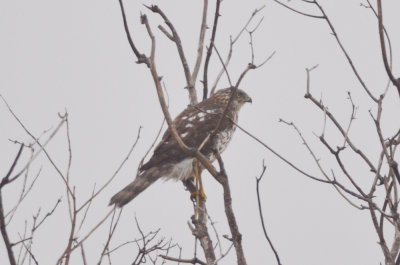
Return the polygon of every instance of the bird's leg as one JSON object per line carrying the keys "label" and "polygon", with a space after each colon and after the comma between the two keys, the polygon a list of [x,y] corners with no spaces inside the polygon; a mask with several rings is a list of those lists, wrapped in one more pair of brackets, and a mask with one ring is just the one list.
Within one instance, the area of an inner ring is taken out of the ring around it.
{"label": "bird's leg", "polygon": [[[196,182],[196,199],[198,203],[198,196],[199,196],[204,200],[208,199],[207,198],[204,192],[201,176],[201,173],[200,173],[198,160],[195,157],[194,160],[194,170]],[[192,197],[194,197],[194,194],[192,194]]]}
{"label": "bird's leg", "polygon": [[202,181],[201,174],[198,176],[199,180],[199,194],[202,199],[205,200],[207,199],[207,195],[206,197],[203,187]]}

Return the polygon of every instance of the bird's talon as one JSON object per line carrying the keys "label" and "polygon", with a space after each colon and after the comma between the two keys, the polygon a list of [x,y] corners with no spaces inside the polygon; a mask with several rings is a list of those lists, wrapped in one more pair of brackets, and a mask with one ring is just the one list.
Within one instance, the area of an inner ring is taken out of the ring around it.
{"label": "bird's talon", "polygon": [[205,202],[207,199],[207,197],[204,192],[203,189],[200,189],[199,191],[199,195]]}
{"label": "bird's talon", "polygon": [[191,201],[196,201],[197,196],[198,194],[200,198],[201,197],[204,200],[206,201],[207,200],[207,196],[205,194],[203,190],[197,190],[199,191],[195,191],[191,193],[190,197]]}

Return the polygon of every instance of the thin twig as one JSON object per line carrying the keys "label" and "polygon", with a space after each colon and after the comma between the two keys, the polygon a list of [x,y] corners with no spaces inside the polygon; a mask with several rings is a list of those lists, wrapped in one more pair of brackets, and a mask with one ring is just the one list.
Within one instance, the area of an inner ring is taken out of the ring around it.
{"label": "thin twig", "polygon": [[251,70],[260,68],[261,67],[264,65],[275,55],[276,51],[273,51],[263,62],[258,65],[254,65],[253,63],[249,63],[245,70],[242,72],[237,81],[235,85],[235,87],[239,87],[240,84],[243,79],[247,73],[248,72]]}
{"label": "thin twig", "polygon": [[45,221],[48,217],[52,215],[58,206],[61,202],[61,198],[59,198],[54,206],[51,211],[50,211],[43,217],[41,221],[40,221],[32,228],[32,232],[33,232],[39,228]]}
{"label": "thin twig", "polygon": [[275,2],[296,13],[309,17],[320,19],[324,19],[326,17],[322,16],[314,15],[305,13],[297,10],[277,0],[272,0]]}
{"label": "thin twig", "polygon": [[365,91],[373,101],[377,102],[378,100],[371,92],[364,82],[353,63],[352,60],[348,54],[341,41],[334,27],[329,18],[322,7],[318,2],[317,0],[314,0],[314,4],[317,5],[317,6],[323,15],[323,17],[328,24],[332,32],[332,33],[336,40],[339,46],[346,58],[358,80],[360,84],[361,84]]}
{"label": "thin twig", "polygon": [[[77,233],[79,233],[85,221],[90,208],[92,204],[93,200],[90,200],[89,204],[87,204],[87,206],[83,215],[82,219],[78,228]],[[93,197],[95,192],[96,184],[94,184],[93,189],[91,195],[91,197]]]}
{"label": "thin twig", "polygon": [[[225,64],[223,61],[221,56],[216,46],[214,44],[214,48],[223,67],[223,69],[226,74],[230,87],[233,87],[229,73]],[[212,90],[210,93],[210,95],[212,95],[214,91]]]}
{"label": "thin twig", "polygon": [[201,64],[203,54],[205,33],[207,28],[207,22],[208,4],[208,0],[204,0],[203,9],[202,21],[200,31],[199,41],[197,51],[197,57],[195,65],[193,69],[192,75],[191,77],[194,84],[195,84],[197,77]]}
{"label": "thin twig", "polygon": [[331,183],[333,182],[321,179],[320,179],[311,175],[312,174],[307,173],[298,167],[278,153],[273,149],[258,138],[245,129],[241,126],[240,126],[236,123],[234,123],[238,128],[253,139],[259,143],[271,152],[281,160],[287,164],[300,173],[309,178],[320,182],[333,184]]}
{"label": "thin twig", "polygon": [[124,159],[121,163],[117,169],[108,181],[97,191],[93,194],[92,194],[90,198],[77,209],[78,212],[82,210],[86,205],[90,204],[92,200],[102,192],[114,179],[122,168],[126,162],[130,157],[130,156],[137,144],[140,137],[140,135],[142,127],[140,126],[138,130],[137,137]]}
{"label": "thin twig", "polygon": [[210,95],[214,94],[215,91],[218,83],[224,72],[228,72],[226,70],[231,60],[233,49],[234,44],[238,41],[242,34],[247,28],[248,26],[256,15],[256,14],[265,8],[265,4],[263,6],[254,10],[246,23],[239,32],[233,40],[231,35],[230,40],[230,45],[228,54],[226,59],[224,63],[222,63],[222,67],[217,76],[213,84],[212,88],[210,92]]}
{"label": "thin twig", "polygon": [[272,242],[267,233],[264,221],[263,213],[262,212],[261,201],[260,196],[259,185],[265,173],[266,167],[263,160],[263,166],[262,171],[259,177],[257,178],[256,176],[256,190],[258,203],[259,213],[263,230],[265,236],[270,246],[273,251],[278,264],[279,265],[281,265],[280,259],[278,254],[275,248],[274,247]]}
{"label": "thin twig", "polygon": [[[305,98],[309,99],[320,109],[325,112],[326,112],[327,117],[332,121],[335,126],[343,136],[344,137],[346,137],[346,132],[338,121],[332,113],[325,107],[323,103],[313,97],[311,93],[306,93]],[[365,154],[359,149],[355,146],[348,136],[347,137],[347,142],[351,149],[361,157],[369,167],[372,172],[377,172],[376,168],[374,166]]]}
{"label": "thin twig", "polygon": [[[14,207],[11,208],[5,215],[6,219],[8,216],[7,225],[11,222],[11,221],[15,215],[16,212],[18,208],[22,202],[32,189],[42,170],[42,167],[40,167],[36,175],[30,184],[27,189],[27,184],[28,176],[30,172],[30,166],[28,166],[25,172],[22,186],[20,195],[17,202]],[[30,159],[32,159],[34,153],[33,149],[31,155]]]}
{"label": "thin twig", "polygon": [[344,47],[334,27],[329,18],[322,7],[318,2],[317,0],[314,0],[308,3],[310,3],[315,4],[321,12],[322,16],[316,16],[304,13],[296,10],[284,4],[277,0],[273,0],[277,3],[299,14],[320,19],[324,19],[327,23],[332,32],[332,34],[335,38],[340,48],[345,56],[357,79],[365,91],[373,101],[378,102],[378,100],[371,92],[364,82],[357,70],[351,58]]}
{"label": "thin twig", "polygon": [[[323,168],[320,162],[320,159],[317,158],[310,146],[300,131],[294,123],[285,121],[281,118],[279,121],[289,126],[293,127],[301,139],[303,144],[307,149],[311,155],[314,161],[318,167],[320,171],[326,179],[327,181],[331,181],[331,183],[336,190],[349,204],[358,209],[361,210],[363,209],[350,200],[350,199],[342,193],[345,192],[359,199],[364,200],[368,200],[368,198],[365,198],[360,195],[359,195],[348,189],[342,184],[337,181],[335,177],[334,176],[334,180],[331,180],[328,175]],[[325,141],[322,135],[318,138],[322,141]]]}
{"label": "thin twig", "polygon": [[[391,70],[392,68],[392,61],[393,57],[391,41],[390,37],[384,25],[382,25],[387,40],[389,51],[389,64]],[[360,4],[364,6],[367,8],[371,9],[375,16],[378,18],[378,14],[371,4],[369,0],[366,0],[369,6],[366,6],[362,4]],[[389,88],[391,81],[389,77],[388,80],[387,85],[386,87],[383,94],[383,98],[386,95]]]}
{"label": "thin twig", "polygon": [[107,251],[112,237],[115,231],[117,226],[120,219],[123,208],[121,208],[119,212],[116,220],[115,223],[113,222],[116,209],[115,207],[114,209],[113,216],[110,225],[110,229],[106,243],[100,256],[100,261],[99,259],[98,265],[102,265],[101,264],[103,257],[109,253],[109,251]]}
{"label": "thin twig", "polygon": [[220,255],[222,255],[222,247],[220,239],[219,234],[215,226],[215,222],[213,221],[211,217],[208,213],[207,211],[207,216],[214,231],[215,236],[217,240],[217,244],[218,244]]}
{"label": "thin twig", "polygon": [[87,265],[88,264],[86,258],[86,256],[83,244],[82,243],[80,247],[81,249],[81,253],[83,264],[83,265]]}
{"label": "thin twig", "polygon": [[26,250],[29,254],[31,258],[32,258],[36,265],[39,265],[39,263],[33,254],[30,249],[30,247],[27,247],[23,241],[22,243]]}
{"label": "thin twig", "polygon": [[388,76],[392,82],[394,86],[396,86],[397,89],[400,96],[400,78],[398,79],[395,78],[392,72],[391,67],[388,61],[385,43],[383,20],[382,9],[382,5],[381,0],[377,0],[378,19],[379,27],[378,25],[379,30],[379,34],[381,47],[382,56],[385,68],[386,71]]}
{"label": "thin twig", "polygon": [[113,213],[114,209],[111,209],[93,228],[81,239],[71,248],[70,253],[74,251],[76,248],[80,247],[80,245],[94,233],[108,218],[112,213]]}
{"label": "thin twig", "polygon": [[[39,141],[27,128],[14,112],[9,105],[2,95],[0,95],[3,101],[6,105],[9,111],[16,120],[24,130],[39,146],[43,151],[45,154],[47,158],[54,168],[63,181],[67,188],[69,194],[73,194],[67,182],[66,178],[59,168],[57,166],[49,154],[44,147]],[[63,114],[65,115],[59,115],[59,116],[62,121],[66,121],[67,117],[68,117],[68,113]]]}
{"label": "thin twig", "polygon": [[163,118],[163,120],[160,126],[160,128],[157,133],[157,134],[152,143],[145,153],[140,161],[138,166],[136,175],[138,176],[140,172],[140,168],[141,168],[143,164],[145,159],[152,149],[157,142],[159,137],[160,136],[162,131],[164,127],[165,122],[165,118]]}

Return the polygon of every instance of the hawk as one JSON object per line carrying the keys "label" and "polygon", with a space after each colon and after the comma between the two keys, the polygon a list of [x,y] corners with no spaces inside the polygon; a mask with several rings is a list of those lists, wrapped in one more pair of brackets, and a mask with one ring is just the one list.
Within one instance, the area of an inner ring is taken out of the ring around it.
{"label": "hawk", "polygon": [[[223,114],[232,94],[232,88],[227,88],[218,91],[207,99],[193,106],[189,106],[176,117],[173,123],[178,133],[183,141],[188,147],[197,148],[201,145],[206,137],[211,134],[210,138],[202,148],[200,152],[212,162],[215,160],[214,153],[216,149],[220,154],[225,150],[232,137],[236,127],[232,121],[237,122],[239,109],[247,102],[252,102],[251,98],[243,91],[238,88],[229,107],[216,132],[213,133],[217,126]],[[153,155],[148,162],[142,165],[135,180],[111,198],[110,205],[114,204],[121,207],[128,203],[158,179],[188,180],[194,177],[193,162],[193,157],[184,153],[171,133],[169,128],[164,134],[161,141],[155,149]]]}

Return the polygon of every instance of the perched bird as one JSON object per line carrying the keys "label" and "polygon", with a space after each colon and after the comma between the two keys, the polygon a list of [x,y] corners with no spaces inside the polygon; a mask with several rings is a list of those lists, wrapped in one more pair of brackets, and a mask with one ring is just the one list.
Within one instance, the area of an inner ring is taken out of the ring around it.
{"label": "perched bird", "polygon": [[[148,162],[141,167],[138,175],[135,180],[111,198],[110,205],[115,204],[120,208],[129,202],[153,183],[160,178],[179,180],[186,180],[194,177],[193,162],[193,157],[184,153],[171,133],[169,128],[164,134],[162,140],[155,149],[153,155]],[[189,147],[198,148],[207,136],[215,130],[219,122],[230,99],[232,92],[232,88],[227,88],[218,91],[207,99],[193,106],[189,106],[176,117],[173,123],[178,133],[185,144]],[[214,153],[216,149],[220,154],[225,150],[232,137],[236,127],[231,121],[237,122],[239,109],[247,102],[252,102],[251,98],[243,91],[238,88],[229,107],[216,132],[212,134],[210,138],[202,148],[200,152],[205,155],[212,163],[215,159]]]}

